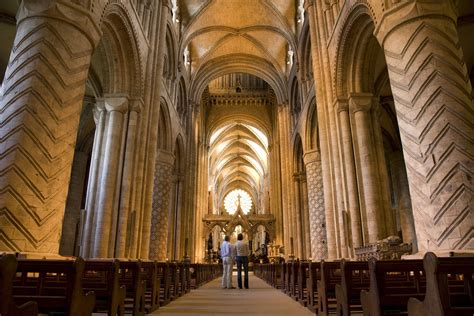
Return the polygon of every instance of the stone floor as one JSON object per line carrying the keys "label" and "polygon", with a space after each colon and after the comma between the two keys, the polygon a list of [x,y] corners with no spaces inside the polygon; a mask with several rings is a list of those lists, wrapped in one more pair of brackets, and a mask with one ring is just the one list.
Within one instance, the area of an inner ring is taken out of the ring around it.
{"label": "stone floor", "polygon": [[[250,273],[249,286],[250,284],[250,290],[229,289],[221,290],[220,278],[214,280],[174,301],[151,314],[152,315],[223,315],[227,316],[236,315],[270,315],[274,316],[283,315],[299,316],[312,315],[307,309],[283,293],[279,290],[273,288],[261,280]],[[233,280],[236,287],[236,278],[234,274]]]}

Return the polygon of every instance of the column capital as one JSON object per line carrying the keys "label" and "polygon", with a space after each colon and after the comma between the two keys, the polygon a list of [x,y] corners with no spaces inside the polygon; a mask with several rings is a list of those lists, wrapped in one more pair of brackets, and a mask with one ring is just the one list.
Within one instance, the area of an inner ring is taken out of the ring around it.
{"label": "column capital", "polygon": [[343,111],[348,112],[349,108],[349,102],[347,98],[336,98],[334,102],[334,110],[338,113]]}
{"label": "column capital", "polygon": [[92,47],[94,47],[98,44],[102,34],[98,21],[93,16],[90,11],[80,5],[64,0],[23,0],[18,13],[17,20],[18,24],[22,23],[29,18],[38,17],[48,18],[64,22],[77,29],[90,41]]}
{"label": "column capital", "polygon": [[315,162],[320,162],[321,160],[321,156],[320,151],[316,149],[317,150],[308,151],[304,153],[303,158],[305,165],[308,165]]}
{"label": "column capital", "polygon": [[127,96],[114,95],[112,96],[105,96],[102,98],[98,99],[98,103],[103,103],[104,106],[107,111],[108,112],[119,111],[117,112],[125,113],[129,108],[129,100]]}
{"label": "column capital", "polygon": [[349,102],[349,109],[353,112],[365,111],[369,111],[372,107],[373,99],[373,95],[370,93],[354,93],[350,95]]}
{"label": "column capital", "polygon": [[304,4],[304,9],[306,10],[315,4],[315,0],[306,0]]}
{"label": "column capital", "polygon": [[[454,1],[422,0],[408,0],[398,3],[384,13],[375,29],[374,34],[378,40],[382,47],[384,47],[384,43],[389,34],[401,27],[421,18],[430,18],[442,16],[444,18],[449,17],[456,25],[457,15]],[[400,42],[400,47],[402,48],[406,45]]]}
{"label": "column capital", "polygon": [[159,163],[166,164],[171,166],[174,164],[175,158],[174,154],[171,152],[166,150],[158,149],[157,154],[157,160]]}
{"label": "column capital", "polygon": [[142,98],[138,98],[130,100],[130,104],[129,109],[131,111],[135,111],[133,112],[139,113],[141,112],[144,106],[144,102]]}

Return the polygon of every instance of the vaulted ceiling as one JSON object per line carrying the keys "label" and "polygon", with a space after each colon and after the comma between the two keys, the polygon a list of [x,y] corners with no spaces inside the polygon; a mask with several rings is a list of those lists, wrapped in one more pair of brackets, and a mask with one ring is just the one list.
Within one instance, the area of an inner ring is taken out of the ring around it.
{"label": "vaulted ceiling", "polygon": [[296,0],[180,0],[179,5],[180,22],[184,31],[182,40],[181,51],[188,47],[190,52],[192,76],[195,76],[208,65],[219,60],[225,60],[230,63],[238,63],[239,58],[245,57],[254,62],[256,66],[268,68],[280,77],[273,80],[283,80],[287,65],[287,53],[290,46],[295,50],[296,15]]}

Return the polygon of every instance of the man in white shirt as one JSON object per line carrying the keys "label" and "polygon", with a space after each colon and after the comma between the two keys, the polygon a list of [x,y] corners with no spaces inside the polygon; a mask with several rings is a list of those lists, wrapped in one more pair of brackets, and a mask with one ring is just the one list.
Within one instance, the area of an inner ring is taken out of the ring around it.
{"label": "man in white shirt", "polygon": [[236,256],[237,266],[237,277],[238,285],[239,289],[242,289],[242,282],[241,271],[243,265],[244,271],[244,285],[245,289],[249,289],[248,278],[248,257],[250,254],[248,243],[243,241],[243,234],[238,234],[236,246],[236,252],[237,258]]}
{"label": "man in white shirt", "polygon": [[231,244],[229,236],[225,236],[224,242],[222,243],[220,251],[221,251],[221,256],[223,264],[223,268],[222,287],[224,289],[233,289],[232,282],[232,274],[233,262],[235,255],[235,246]]}

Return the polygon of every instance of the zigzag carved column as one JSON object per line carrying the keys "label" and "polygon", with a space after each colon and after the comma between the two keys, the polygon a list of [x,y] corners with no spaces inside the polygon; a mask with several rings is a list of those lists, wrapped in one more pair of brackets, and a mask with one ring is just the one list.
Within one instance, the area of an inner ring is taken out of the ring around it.
{"label": "zigzag carved column", "polygon": [[4,94],[0,102],[0,250],[54,254],[58,253],[63,216],[74,151],[76,135],[92,51],[99,39],[99,30],[87,11],[69,1],[53,0],[36,1],[32,0],[24,0],[18,15],[18,26],[14,45],[4,80]]}
{"label": "zigzag carved column", "polygon": [[472,194],[473,190],[474,166],[473,124],[474,120],[471,87],[456,29],[456,17],[450,1],[417,0],[402,4],[387,12],[377,29],[376,34],[385,51],[391,85],[396,107],[408,176],[419,249],[420,251],[433,250],[440,252],[453,249],[474,249],[474,222]]}
{"label": "zigzag carved column", "polygon": [[155,259],[161,261],[167,260],[167,250],[168,240],[169,220],[171,184],[174,156],[170,153],[161,150],[158,154],[155,171],[152,215],[151,226],[150,255],[150,259]]}

